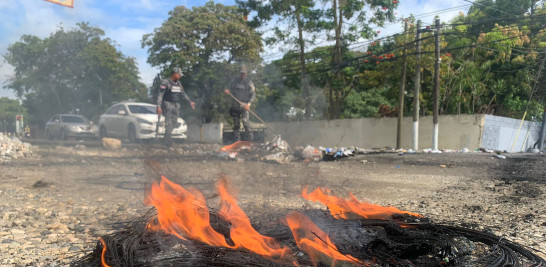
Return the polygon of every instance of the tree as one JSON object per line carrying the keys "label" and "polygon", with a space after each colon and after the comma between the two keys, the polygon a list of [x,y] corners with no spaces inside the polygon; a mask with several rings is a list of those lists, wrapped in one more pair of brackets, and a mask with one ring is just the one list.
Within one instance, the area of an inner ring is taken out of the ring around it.
{"label": "tree", "polygon": [[249,70],[255,70],[260,60],[259,54],[262,50],[261,35],[255,32],[235,6],[227,6],[210,1],[203,6],[188,9],[183,6],[177,6],[169,14],[169,18],[151,34],[146,34],[142,40],[142,47],[148,47],[149,56],[147,61],[153,66],[160,66],[164,75],[168,75],[168,70],[176,66],[182,68],[184,74],[181,81],[191,96],[197,97],[203,112],[203,119],[207,121],[220,119],[231,100],[226,97],[222,91],[227,83],[236,76],[241,65],[246,65]]}
{"label": "tree", "polygon": [[377,36],[377,32],[373,31],[372,25],[383,26],[386,21],[394,22],[394,11],[398,5],[399,1],[383,0],[378,1],[374,0],[322,0],[327,3],[332,3],[326,12],[329,17],[330,30],[334,32],[332,37],[335,42],[332,55],[332,65],[334,69],[333,78],[335,81],[329,89],[328,95],[329,103],[329,118],[338,118],[342,112],[342,106],[345,98],[351,90],[350,85],[353,81],[345,79],[341,72],[342,70],[343,54],[346,50],[348,45],[355,42],[361,38],[368,39]]}
{"label": "tree", "polygon": [[101,37],[105,34],[100,28],[91,27],[86,23],[79,23],[77,28],[67,31],[61,28],[44,39],[28,35],[21,36],[21,40],[9,46],[5,59],[15,70],[15,75],[9,79],[4,87],[15,91],[19,97],[24,99],[23,104],[33,116],[34,123],[43,123],[55,113],[80,112],[91,118],[98,115],[106,109],[112,102],[129,99],[144,99],[146,95],[146,86],[139,82],[138,72],[135,60],[125,56],[115,48],[115,44],[109,39]]}
{"label": "tree", "polygon": [[[263,26],[265,22],[270,22],[276,20],[273,29],[273,35],[269,36],[265,39],[266,44],[271,45],[280,45],[287,50],[285,60],[288,55],[295,60],[288,68],[295,72],[299,72],[299,83],[291,85],[293,89],[300,90],[302,98],[304,102],[304,110],[303,114],[305,118],[309,118],[313,116],[307,65],[306,58],[306,47],[314,45],[317,34],[325,29],[327,23],[322,19],[324,16],[324,11],[316,7],[318,1],[312,0],[274,0],[270,1],[250,0],[245,1],[239,0],[237,2],[245,14],[255,11],[255,15],[252,21],[252,25],[256,27]],[[282,19],[275,19],[278,17]]]}
{"label": "tree", "polygon": [[503,20],[511,24],[514,23],[520,23],[529,24],[529,20],[523,18],[524,15],[535,15],[538,0],[480,0],[474,2],[468,11],[468,15],[465,19],[465,22],[473,22],[479,20],[484,21],[479,23],[472,23],[468,30],[474,35],[477,35],[482,32],[488,32],[494,28],[496,24]]}

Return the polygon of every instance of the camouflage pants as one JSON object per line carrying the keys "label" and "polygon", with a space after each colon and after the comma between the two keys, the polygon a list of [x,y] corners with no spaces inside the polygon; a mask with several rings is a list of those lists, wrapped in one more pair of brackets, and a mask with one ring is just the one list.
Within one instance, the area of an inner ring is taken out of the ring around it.
{"label": "camouflage pants", "polygon": [[241,107],[235,107],[235,106],[230,108],[230,115],[232,116],[233,120],[233,127],[234,137],[236,141],[240,140],[240,125],[241,119],[242,117],[242,122],[249,139],[251,142],[253,139],[253,134],[250,127],[249,120],[249,111],[248,111]]}
{"label": "camouflage pants", "polygon": [[180,103],[171,102],[165,101],[162,106],[163,114],[165,117],[165,131],[164,140],[167,142],[171,142],[172,133],[174,128],[178,127],[178,121],[180,109]]}

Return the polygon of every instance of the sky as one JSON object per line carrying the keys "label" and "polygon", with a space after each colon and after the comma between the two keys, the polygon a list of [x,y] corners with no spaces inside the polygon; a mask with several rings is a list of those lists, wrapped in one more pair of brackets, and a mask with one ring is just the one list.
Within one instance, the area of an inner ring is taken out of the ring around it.
{"label": "sky", "polygon": [[[206,0],[74,0],[74,8],[65,7],[41,0],[20,0],[14,1],[0,0],[0,56],[0,97],[17,98],[12,90],[2,88],[8,78],[13,75],[13,68],[5,62],[3,56],[10,45],[20,40],[21,36],[27,34],[43,38],[47,37],[61,26],[66,29],[74,28],[77,22],[89,22],[91,26],[95,26],[104,30],[107,37],[113,40],[117,45],[119,50],[127,56],[136,58],[140,72],[141,82],[147,85],[151,84],[158,70],[147,63],[147,50],[141,47],[141,39],[144,34],[151,33],[163,23],[168,17],[168,13],[176,6],[182,5],[187,7],[200,6],[207,2]],[[399,0],[398,17],[406,17],[411,14],[418,15],[440,10],[451,9],[440,15],[441,21],[448,21],[460,12],[466,12],[468,3],[463,0]],[[396,33],[403,30],[401,24],[394,24],[382,29],[378,28],[381,33],[379,37]],[[420,17],[425,23],[432,24],[435,14]],[[267,49],[262,56],[267,59],[275,59],[275,53]],[[236,0],[216,0],[216,2],[228,5],[234,4]]]}

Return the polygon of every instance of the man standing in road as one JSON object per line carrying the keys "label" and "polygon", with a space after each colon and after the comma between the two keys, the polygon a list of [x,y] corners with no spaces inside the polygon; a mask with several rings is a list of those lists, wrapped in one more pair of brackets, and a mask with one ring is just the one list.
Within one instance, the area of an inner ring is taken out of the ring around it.
{"label": "man standing in road", "polygon": [[190,104],[193,110],[195,108],[195,104],[188,96],[184,90],[182,85],[179,80],[182,74],[181,69],[179,68],[173,68],[170,77],[162,80],[159,87],[159,93],[157,99],[157,114],[163,114],[165,117],[165,128],[164,141],[166,145],[172,145],[172,132],[175,127],[178,127],[178,121],[180,109],[180,101],[183,96]]}
{"label": "man standing in road", "polygon": [[240,73],[240,76],[236,78],[229,84],[228,89],[224,89],[226,94],[231,94],[242,103],[240,103],[234,100],[230,109],[230,114],[233,119],[233,130],[235,141],[240,141],[240,121],[242,117],[242,122],[249,139],[251,142],[253,139],[253,134],[250,128],[249,121],[249,112],[251,105],[255,99],[255,88],[253,83],[247,76],[247,71],[245,66],[242,66]]}

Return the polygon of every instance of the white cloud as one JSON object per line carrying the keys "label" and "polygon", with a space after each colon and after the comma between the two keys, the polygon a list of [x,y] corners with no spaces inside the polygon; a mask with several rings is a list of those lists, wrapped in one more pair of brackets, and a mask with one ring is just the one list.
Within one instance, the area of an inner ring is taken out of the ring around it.
{"label": "white cloud", "polygon": [[[147,56],[146,50],[142,48],[140,42],[143,35],[152,32],[155,27],[159,27],[163,21],[159,16],[117,17],[111,18],[102,10],[90,6],[98,0],[77,0],[74,9],[61,7],[44,1],[30,0],[23,0],[11,2],[8,6],[4,0],[0,0],[0,16],[7,18],[11,13],[16,12],[20,15],[15,19],[3,21],[2,30],[5,34],[0,41],[0,54],[4,54],[9,45],[19,40],[22,35],[27,34],[45,38],[57,30],[59,26],[69,29],[74,27],[79,22],[89,22],[93,26],[97,26],[103,29],[108,37],[118,44],[118,48],[127,56],[134,57],[138,64],[142,83],[150,84],[158,71],[146,62]],[[150,11],[156,11],[165,8],[162,13],[166,14],[171,8],[166,8],[164,4],[158,4],[149,0],[130,1],[125,0],[116,2],[124,4],[124,8],[139,10],[143,8]],[[16,97],[13,91],[1,89],[1,87],[13,73],[13,68],[3,61],[0,67],[0,96]],[[131,28],[119,26],[123,20],[136,20],[141,25],[147,25],[142,28]]]}
{"label": "white cloud", "polygon": [[158,72],[158,69],[151,66],[146,62],[147,58],[147,52],[146,48],[141,48],[141,40],[143,35],[149,33],[153,32],[153,27],[151,24],[148,29],[130,28],[122,27],[114,29],[108,31],[107,34],[112,40],[115,40],[119,47],[124,53],[125,55],[130,56],[135,58],[138,64],[140,73],[141,81],[148,86],[150,85]]}

